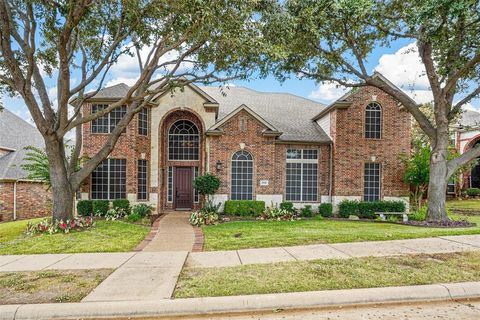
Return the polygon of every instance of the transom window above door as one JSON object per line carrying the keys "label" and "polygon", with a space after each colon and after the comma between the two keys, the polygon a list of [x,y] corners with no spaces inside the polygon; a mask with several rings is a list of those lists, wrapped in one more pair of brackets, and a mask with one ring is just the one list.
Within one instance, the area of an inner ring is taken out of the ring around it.
{"label": "transom window above door", "polygon": [[193,122],[186,120],[177,120],[170,128],[168,134],[168,160],[199,160],[199,153],[200,139],[199,130]]}

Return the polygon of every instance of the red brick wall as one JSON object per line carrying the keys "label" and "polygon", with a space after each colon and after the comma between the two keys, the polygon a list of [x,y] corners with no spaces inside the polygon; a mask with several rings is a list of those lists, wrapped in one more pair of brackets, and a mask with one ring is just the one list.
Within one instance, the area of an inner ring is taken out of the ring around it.
{"label": "red brick wall", "polygon": [[[50,191],[47,191],[45,185],[41,183],[29,182],[17,182],[17,219],[27,219],[46,216],[50,215],[52,206]],[[0,221],[9,221],[13,220],[14,202],[14,182],[0,182]]]}
{"label": "red brick wall", "polygon": [[[113,151],[108,158],[127,159],[126,190],[127,193],[137,193],[137,160],[141,159],[141,154],[145,153],[145,159],[149,161],[148,164],[150,167],[150,140],[151,128],[149,128],[147,136],[138,134],[138,115],[137,113],[127,127],[126,132],[121,135],[117,142]],[[110,134],[91,134],[91,124],[90,122],[83,125],[83,138],[82,155],[85,157],[91,157],[100,150],[108,138]],[[90,179],[86,179],[82,188],[82,192],[90,192]],[[90,114],[92,105],[88,103],[83,106],[83,114]]]}
{"label": "red brick wall", "polygon": [[[323,145],[294,144],[288,145],[275,143],[275,138],[262,135],[265,126],[245,111],[242,111],[231,119],[221,127],[224,133],[220,136],[213,136],[209,137],[210,152],[209,153],[209,164],[212,172],[220,178],[221,182],[221,186],[218,193],[230,195],[231,167],[231,160],[234,153],[240,150],[240,143],[246,143],[245,150],[252,154],[254,161],[254,195],[258,194],[263,195],[285,195],[286,151],[289,148],[308,149],[319,149],[319,180],[318,178],[319,189],[318,202],[321,194],[328,194],[329,145]],[[241,131],[239,124],[241,118],[247,120],[247,131]],[[223,165],[222,171],[215,170],[217,161],[221,161]],[[260,180],[269,180],[269,186],[260,186]]]}
{"label": "red brick wall", "polygon": [[[375,161],[382,164],[382,188],[381,193],[382,197],[389,196],[408,196],[408,187],[403,181],[404,166],[399,159],[400,153],[410,153],[411,125],[411,116],[406,110],[400,110],[395,100],[379,89],[371,87],[364,87],[351,96],[352,105],[346,109],[338,109],[332,113],[334,149],[334,196],[363,196],[363,174],[365,162],[371,162],[371,156],[377,157]],[[364,134],[365,109],[372,99],[372,95],[377,95],[376,102],[382,106],[382,118],[383,122],[381,139],[365,139]]]}

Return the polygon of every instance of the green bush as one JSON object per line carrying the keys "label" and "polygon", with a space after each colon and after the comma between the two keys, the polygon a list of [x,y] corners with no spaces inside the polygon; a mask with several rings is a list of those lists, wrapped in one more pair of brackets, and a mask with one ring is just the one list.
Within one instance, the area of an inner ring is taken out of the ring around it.
{"label": "green bush", "polygon": [[93,210],[92,201],[90,200],[79,200],[77,203],[77,213],[81,216],[89,216],[93,214]]}
{"label": "green bush", "polygon": [[338,212],[339,216],[343,218],[347,218],[351,215],[358,215],[358,206],[359,202],[355,200],[344,200],[340,202],[338,207],[339,211]]}
{"label": "green bush", "polygon": [[347,218],[351,215],[356,215],[360,218],[367,219],[375,219],[376,217],[375,212],[405,212],[406,207],[404,201],[374,201],[374,202],[350,200],[343,200],[339,205],[339,213],[340,217]]}
{"label": "green bush", "polygon": [[109,210],[109,201],[107,200],[93,200],[92,203],[92,208],[95,215],[104,216],[106,215],[108,210]]}
{"label": "green bush", "polygon": [[319,207],[319,214],[323,217],[332,217],[333,215],[333,208],[331,203],[321,203]]}
{"label": "green bush", "polygon": [[290,213],[294,213],[296,211],[292,202],[281,202],[279,206],[280,209],[286,211]]}
{"label": "green bush", "polygon": [[142,216],[138,213],[133,213],[127,216],[127,220],[131,222],[136,222],[142,219]]}
{"label": "green bush", "polygon": [[225,201],[224,208],[224,213],[229,215],[246,216],[251,216],[255,217],[261,215],[265,210],[265,201],[245,200],[229,200]]}
{"label": "green bush", "polygon": [[200,194],[205,195],[209,195],[213,194],[218,190],[220,186],[220,182],[219,178],[210,173],[206,173],[205,175],[199,176],[194,179],[194,187]]}
{"label": "green bush", "polygon": [[138,204],[132,207],[132,214],[136,214],[141,216],[139,217],[144,217],[151,214],[153,208],[151,205],[145,204]]}
{"label": "green bush", "polygon": [[427,209],[428,211],[428,206],[424,205],[426,206],[423,206],[417,210],[413,212],[408,216],[409,218],[409,220],[416,221],[423,221],[426,219]]}
{"label": "green bush", "polygon": [[113,209],[117,210],[121,209],[127,214],[131,213],[130,212],[130,204],[129,200],[125,199],[116,199],[112,201],[112,205]]}
{"label": "green bush", "polygon": [[303,217],[312,217],[314,216],[314,212],[311,205],[305,205],[304,207],[300,209],[300,215]]}
{"label": "green bush", "polygon": [[466,194],[469,196],[479,196],[480,194],[480,188],[470,188],[466,190]]}

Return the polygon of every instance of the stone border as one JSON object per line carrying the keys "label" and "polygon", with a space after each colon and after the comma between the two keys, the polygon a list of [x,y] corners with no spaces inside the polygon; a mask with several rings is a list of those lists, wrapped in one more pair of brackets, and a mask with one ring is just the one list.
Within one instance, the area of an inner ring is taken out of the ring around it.
{"label": "stone border", "polygon": [[319,291],[224,297],[214,297],[183,299],[160,299],[153,301],[137,301],[97,302],[15,305],[8,305],[0,306],[0,320],[63,319],[91,319],[108,318],[123,319],[146,318],[170,318],[176,316],[184,316],[271,311],[279,309],[316,309],[336,307],[346,307],[429,301],[453,301],[480,298],[480,282],[465,282],[411,286]]}
{"label": "stone border", "polygon": [[132,251],[139,252],[137,251],[142,251],[155,237],[159,230],[159,228],[160,220],[164,218],[167,214],[162,214],[153,222],[151,228],[149,232],[146,236]]}
{"label": "stone border", "polygon": [[192,250],[191,252],[201,252],[203,251],[204,241],[204,235],[203,231],[201,227],[193,227],[194,231],[195,238]]}

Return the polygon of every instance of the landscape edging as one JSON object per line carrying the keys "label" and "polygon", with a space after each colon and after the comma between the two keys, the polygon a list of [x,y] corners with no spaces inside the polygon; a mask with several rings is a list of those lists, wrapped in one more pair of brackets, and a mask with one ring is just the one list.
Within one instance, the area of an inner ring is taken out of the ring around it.
{"label": "landscape edging", "polygon": [[0,306],[0,320],[47,319],[85,319],[108,318],[163,317],[199,315],[221,313],[234,313],[264,311],[280,309],[301,309],[355,306],[364,305],[421,301],[461,300],[480,297],[480,282],[464,282],[413,286],[320,291],[256,295],[224,297],[215,297],[180,299],[166,299],[155,301],[94,302],[51,304],[12,305]]}

